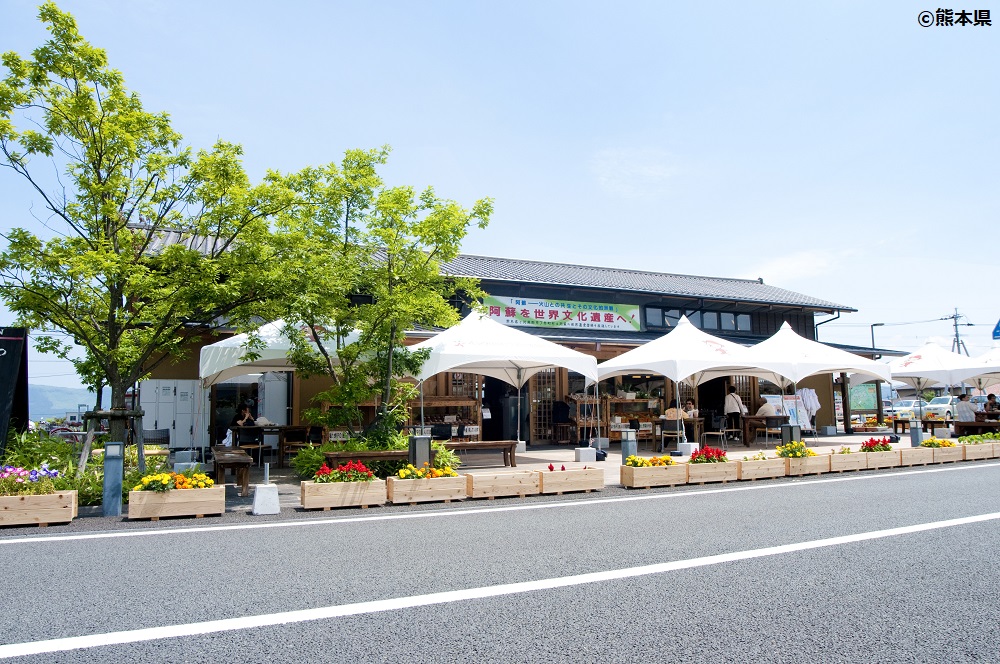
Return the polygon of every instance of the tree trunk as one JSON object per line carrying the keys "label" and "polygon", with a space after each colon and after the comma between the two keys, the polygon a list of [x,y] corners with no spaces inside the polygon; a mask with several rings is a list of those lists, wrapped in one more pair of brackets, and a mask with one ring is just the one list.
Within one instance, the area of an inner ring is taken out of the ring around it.
{"label": "tree trunk", "polygon": [[[128,387],[123,381],[117,380],[109,381],[111,389],[111,411],[119,410],[123,411],[127,408],[126,401],[126,394]],[[124,417],[113,417],[109,418],[109,440],[115,442],[127,442],[127,419]]]}

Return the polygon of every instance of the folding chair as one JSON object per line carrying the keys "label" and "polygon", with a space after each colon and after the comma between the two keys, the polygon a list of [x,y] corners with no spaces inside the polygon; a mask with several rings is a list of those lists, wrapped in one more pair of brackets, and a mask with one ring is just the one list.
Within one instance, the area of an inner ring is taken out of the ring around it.
{"label": "folding chair", "polygon": [[257,463],[261,464],[263,446],[263,437],[261,432],[255,427],[236,427],[236,446],[247,451],[253,457],[253,450],[257,450],[258,456]]}
{"label": "folding chair", "polygon": [[726,434],[726,439],[741,442],[748,446],[748,441],[743,441],[743,432],[741,424],[742,417],[735,413],[723,416],[724,422],[722,431]]}
{"label": "folding chair", "polygon": [[143,430],[143,446],[158,446],[160,449],[144,451],[145,457],[156,456],[169,457],[170,451],[170,429],[157,429],[153,430]]}
{"label": "folding chair", "polygon": [[719,447],[724,450],[728,450],[726,426],[727,419],[723,416],[712,416],[711,420],[711,424],[714,430],[710,431],[707,430],[702,432],[701,441],[702,447],[707,446],[708,438],[717,438]]}
{"label": "folding chair", "polygon": [[684,435],[683,421],[677,420],[660,420],[661,427],[660,444],[660,453],[664,452],[667,438],[675,441],[675,444],[683,439]]}
{"label": "folding chair", "polygon": [[[781,427],[784,423],[784,418],[779,416],[773,417],[769,416],[765,418],[763,429],[765,436],[765,444],[770,443],[771,436],[775,436],[777,440],[780,440],[781,434]],[[757,429],[758,433],[761,429]],[[755,441],[757,436],[755,435]]]}

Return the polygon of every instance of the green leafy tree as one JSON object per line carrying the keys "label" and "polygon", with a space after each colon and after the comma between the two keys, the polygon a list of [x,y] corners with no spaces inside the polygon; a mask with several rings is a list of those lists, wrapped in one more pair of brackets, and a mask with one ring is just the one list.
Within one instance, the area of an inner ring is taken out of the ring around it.
{"label": "green leafy tree", "polygon": [[397,379],[417,371],[424,358],[407,352],[403,345],[405,331],[416,324],[448,327],[456,322],[455,297],[473,303],[482,295],[476,280],[442,276],[439,265],[458,256],[462,240],[474,224],[484,229],[492,212],[492,200],[479,200],[469,209],[437,196],[431,188],[418,194],[412,187],[386,187],[376,170],[387,160],[388,147],[374,150],[349,150],[340,164],[305,170],[294,177],[292,185],[300,195],[299,204],[280,219],[282,254],[294,256],[284,317],[307,328],[308,335],[289,334],[296,346],[291,357],[301,374],[329,376],[333,387],[317,397],[337,406],[324,413],[317,409],[309,413],[315,419],[356,430],[362,423],[360,404],[380,401],[379,417],[366,433],[373,445],[388,445],[397,427],[408,419],[408,402],[416,395],[412,386]]}
{"label": "green leafy tree", "polygon": [[[126,89],[121,73],[109,67],[105,53],[82,39],[72,16],[48,1],[38,14],[52,36],[27,59],[9,51],[1,56],[6,75],[0,82],[0,147],[3,165],[22,178],[42,202],[47,212],[36,231],[16,227],[5,236],[8,245],[0,256],[0,296],[24,326],[65,331],[67,338],[43,337],[41,350],[67,355],[71,341],[83,347],[87,358],[79,366],[88,385],[103,380],[111,389],[111,408],[124,408],[126,389],[159,364],[183,356],[186,344],[220,323],[245,326],[278,291],[283,266],[277,259],[268,220],[293,204],[294,197],[277,174],[269,174],[261,184],[251,185],[242,167],[240,146],[219,141],[211,150],[191,151],[171,127],[167,114],[146,112],[137,94]],[[124,421],[112,421],[112,439],[124,437]]]}

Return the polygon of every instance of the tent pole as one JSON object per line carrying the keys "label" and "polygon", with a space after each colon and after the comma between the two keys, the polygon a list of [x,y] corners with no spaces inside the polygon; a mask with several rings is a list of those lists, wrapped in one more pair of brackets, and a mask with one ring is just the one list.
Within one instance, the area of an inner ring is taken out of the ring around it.
{"label": "tent pole", "polygon": [[418,384],[420,391],[420,412],[421,432],[420,436],[424,434],[424,429],[425,425],[424,418],[424,397],[422,385],[423,385],[422,379]]}

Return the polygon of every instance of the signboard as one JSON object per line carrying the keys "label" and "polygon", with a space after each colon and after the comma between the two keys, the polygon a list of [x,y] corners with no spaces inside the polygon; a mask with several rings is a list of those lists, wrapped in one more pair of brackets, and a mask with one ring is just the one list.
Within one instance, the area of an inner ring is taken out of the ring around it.
{"label": "signboard", "polygon": [[876,387],[875,383],[864,383],[866,384],[857,385],[850,387],[850,408],[852,412],[857,411],[877,411]]}
{"label": "signboard", "polygon": [[994,340],[1000,340],[1000,320],[998,320],[998,321],[993,331],[993,332],[992,336]]}
{"label": "signboard", "polygon": [[508,326],[523,326],[636,332],[640,330],[640,306],[631,304],[616,304],[543,299],[539,298],[515,298],[495,296],[486,296],[484,300],[489,318]]}
{"label": "signboard", "polygon": [[0,437],[0,453],[3,452],[8,435],[8,427],[12,422],[16,430],[23,431],[27,426],[28,413],[27,392],[27,348],[26,344],[27,332],[26,328],[0,328]]}
{"label": "signboard", "polygon": [[793,395],[785,395],[783,398],[783,404],[784,414],[789,416],[789,424],[798,426],[803,430],[812,430],[812,425],[810,421],[809,416],[801,396]]}

